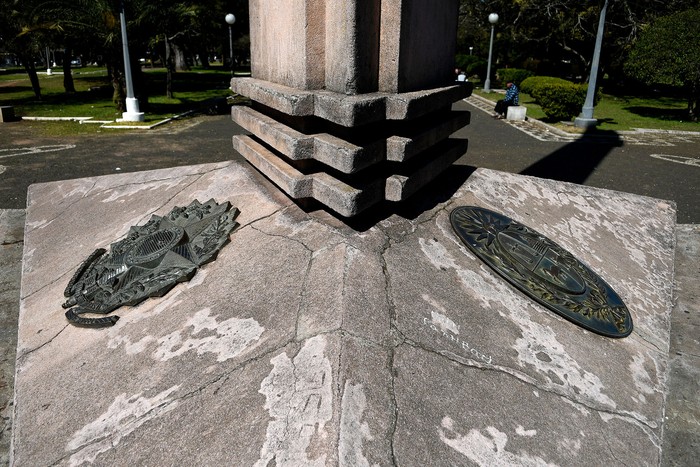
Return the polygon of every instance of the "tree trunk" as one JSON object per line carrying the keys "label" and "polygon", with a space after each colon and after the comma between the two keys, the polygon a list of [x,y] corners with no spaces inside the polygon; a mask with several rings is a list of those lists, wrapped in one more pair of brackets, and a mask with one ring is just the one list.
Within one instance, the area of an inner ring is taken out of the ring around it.
{"label": "tree trunk", "polygon": [[166,34],[164,38],[165,42],[165,55],[166,77],[166,96],[171,99],[173,98],[173,91],[172,87],[173,75],[173,62],[171,50],[171,44],[169,39]]}
{"label": "tree trunk", "polygon": [[208,54],[208,50],[204,47],[201,47],[199,51],[199,56],[203,69],[210,69],[210,66]]}
{"label": "tree trunk", "polygon": [[31,57],[21,56],[20,59],[24,65],[25,70],[27,73],[31,83],[33,92],[38,100],[42,100],[41,90],[37,73],[36,68],[33,61]]}
{"label": "tree trunk", "polygon": [[113,63],[108,62],[107,65],[108,72],[113,88],[113,102],[115,105],[118,112],[122,113],[126,111],[126,95],[123,84],[122,75],[117,66]]}
{"label": "tree trunk", "polygon": [[700,83],[694,83],[689,86],[690,92],[688,98],[688,115],[690,120],[694,122],[698,122],[698,113],[700,110]]}
{"label": "tree trunk", "polygon": [[76,92],[72,75],[71,66],[71,62],[72,50],[70,47],[66,47],[64,52],[62,65],[64,73],[63,80],[64,88],[66,93],[70,94]]}
{"label": "tree trunk", "polygon": [[172,44],[172,49],[174,57],[176,71],[189,71],[190,68],[186,60],[185,54],[185,50],[181,47],[177,45],[174,41]]}

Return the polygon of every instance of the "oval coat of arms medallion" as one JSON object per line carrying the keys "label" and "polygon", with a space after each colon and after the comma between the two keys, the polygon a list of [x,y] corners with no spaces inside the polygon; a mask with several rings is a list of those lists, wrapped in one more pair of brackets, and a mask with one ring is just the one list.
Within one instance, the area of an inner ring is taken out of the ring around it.
{"label": "oval coat of arms medallion", "polygon": [[590,331],[609,337],[626,337],[632,332],[633,326],[631,315],[619,295],[598,275],[567,251],[551,240],[537,232],[503,215],[484,208],[463,205],[453,210],[450,216],[452,226],[457,235],[473,253],[514,286],[531,298],[565,318]]}

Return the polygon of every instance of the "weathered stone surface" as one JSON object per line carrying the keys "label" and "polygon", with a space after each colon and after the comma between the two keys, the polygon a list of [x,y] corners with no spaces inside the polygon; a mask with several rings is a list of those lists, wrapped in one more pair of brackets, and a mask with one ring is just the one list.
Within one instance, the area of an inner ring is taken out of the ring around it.
{"label": "weathered stone surface", "polygon": [[255,78],[232,78],[231,89],[235,92],[246,96],[268,107],[292,116],[316,116],[337,124],[349,127],[354,127],[386,120],[396,120],[413,119],[450,106],[453,103],[470,95],[472,90],[471,85],[453,85],[396,94],[374,92],[356,95],[349,95],[328,91],[319,91],[313,92],[294,88]]}
{"label": "weathered stone surface", "polygon": [[469,122],[470,112],[451,112],[435,118],[432,125],[426,125],[410,136],[393,136],[360,146],[328,133],[307,134],[297,131],[286,125],[249,107],[233,106],[232,117],[235,122],[274,149],[292,160],[316,160],[344,173],[352,173],[385,160],[405,162],[449,137],[454,132]]}
{"label": "weathered stone surface", "polygon": [[453,80],[452,73],[456,45],[455,34],[457,29],[458,5],[457,0],[444,0],[440,2],[429,0],[393,0],[382,2],[381,7],[379,90],[384,92],[399,93],[437,87]]}
{"label": "weathered stone surface", "polygon": [[469,123],[471,114],[468,112],[454,112],[448,113],[445,117],[438,118],[429,125],[422,126],[419,130],[412,131],[406,136],[400,135],[392,136],[387,139],[386,152],[386,160],[403,162],[409,160],[415,156],[444,140],[456,131]]}
{"label": "weathered stone surface", "polygon": [[231,112],[233,121],[240,125],[244,129],[254,134],[264,142],[293,160],[313,159],[313,150],[314,142],[313,137],[306,135],[287,126],[249,107],[241,106],[232,106]]}
{"label": "weathered stone surface", "polygon": [[393,175],[387,179],[385,187],[385,199],[392,201],[400,201],[404,200],[426,185],[449,167],[465,152],[467,144],[466,140],[461,140],[449,139],[431,148],[421,155],[419,162],[403,174],[399,174]]}
{"label": "weathered stone surface", "polygon": [[266,106],[292,116],[308,116],[314,114],[314,94],[311,92],[286,86],[263,80],[251,78],[235,78],[231,80],[231,88],[233,92],[243,95]]}
{"label": "weathered stone surface", "polygon": [[378,176],[363,181],[362,185],[351,185],[324,172],[305,174],[284,161],[271,151],[248,136],[233,136],[233,147],[254,166],[274,182],[277,186],[294,199],[314,198],[338,213],[346,217],[354,216],[382,200],[401,201],[406,199],[445,170],[465,152],[466,141],[449,139],[427,151],[422,156],[420,161],[401,173],[386,177]]}
{"label": "weathered stone surface", "polygon": [[381,2],[377,0],[296,0],[282,3],[274,0],[251,0],[250,7],[251,54],[252,75],[256,78],[304,90],[327,90],[338,93],[351,95],[378,92],[396,93],[439,87],[451,81],[456,42],[458,1],[454,0],[435,2],[428,0],[395,0]]}
{"label": "weathered stone surface", "polygon": [[[314,66],[318,61],[323,62],[325,58],[325,0],[295,0],[284,2],[276,0],[251,0],[249,6],[251,49],[251,66],[253,75],[261,79],[301,89],[320,89],[325,81],[324,67]],[[293,40],[279,40],[280,37],[293,38]]]}
{"label": "weathered stone surface", "polygon": [[658,465],[659,453],[653,434],[630,418],[591,409],[584,404],[579,404],[546,389],[534,386],[502,371],[484,371],[478,368],[461,365],[434,353],[406,344],[397,350],[394,361],[396,402],[398,415],[394,444],[397,465],[415,466],[432,465],[603,465],[623,461],[632,465]]}
{"label": "weathered stone surface", "polygon": [[[410,219],[394,215],[360,232],[322,211],[305,213],[248,166],[225,163],[43,184],[30,187],[19,331],[13,459],[16,466],[81,464],[88,461],[108,465],[270,465],[343,465],[608,464],[624,459],[635,465],[656,465],[660,459],[673,281],[674,207],[666,201],[478,169],[451,198]],[[240,226],[214,262],[203,266],[191,282],[179,284],[167,295],[120,311],[121,320],[112,328],[99,330],[69,327],[60,309],[63,288],[86,254],[119,238],[130,226],[196,198],[228,201],[241,209]],[[587,332],[524,297],[471,255],[451,230],[449,211],[467,203],[497,210],[549,236],[599,273],[623,298],[636,321],[631,337],[614,340]]]}
{"label": "weathered stone surface", "polygon": [[700,401],[697,390],[700,379],[700,284],[697,279],[700,275],[700,225],[678,225],[677,230],[677,240],[674,277],[675,301],[671,315],[671,335],[667,403],[665,413],[667,422],[664,427],[662,465],[693,465],[697,460],[697,455],[700,451]]}
{"label": "weathered stone surface", "polygon": [[18,209],[1,209],[0,214],[0,465],[8,465],[11,434],[13,403],[14,362],[16,357],[17,337],[17,311],[19,307],[21,267],[22,263],[23,239],[23,228],[25,217],[25,211]]}
{"label": "weathered stone surface", "polygon": [[295,130],[267,116],[248,107],[234,106],[232,110],[232,117],[234,121],[276,150],[292,160],[316,160],[344,173],[352,173],[376,163],[384,160],[386,152],[386,140],[380,140],[375,143],[359,146],[327,133],[305,134]]}
{"label": "weathered stone surface", "polygon": [[234,148],[254,166],[264,174],[286,193],[294,199],[314,198],[340,214],[347,217],[355,215],[381,200],[381,196],[384,184],[384,180],[369,181],[358,187],[352,186],[323,172],[304,174],[285,162],[272,152],[248,136],[237,135],[233,137]]}
{"label": "weathered stone surface", "polygon": [[[325,89],[342,94],[358,94],[376,92],[378,86],[379,50],[380,0],[327,0],[325,8]],[[315,68],[323,68],[320,63],[315,63]]]}
{"label": "weathered stone surface", "polygon": [[[431,165],[433,169],[417,177],[412,167],[401,168],[403,172],[414,172],[410,178],[395,168],[380,181],[374,174],[365,188],[343,176],[335,177],[334,169],[348,175],[363,170],[386,174],[387,144],[395,167],[439,144],[459,119],[431,124],[414,139],[416,121],[422,117],[427,120],[449,109],[453,103],[470,95],[472,84],[454,84],[452,73],[456,40],[458,2],[454,0],[435,2],[424,0],[342,0],[297,0],[281,3],[268,0],[251,0],[250,11],[252,78],[232,78],[230,89],[251,99],[254,107],[263,114],[235,109],[232,114],[234,119],[274,150],[260,150],[241,140],[233,143],[249,156],[248,160],[294,198],[311,197],[344,215],[352,216],[385,199],[404,199],[439,173],[438,167],[446,169],[445,156]],[[299,175],[311,165],[297,162],[313,159],[331,167],[318,169],[319,175]],[[317,122],[323,122],[324,134],[310,135]],[[278,157],[293,161],[290,168],[285,161],[272,161]],[[362,132],[373,135],[370,140]]]}

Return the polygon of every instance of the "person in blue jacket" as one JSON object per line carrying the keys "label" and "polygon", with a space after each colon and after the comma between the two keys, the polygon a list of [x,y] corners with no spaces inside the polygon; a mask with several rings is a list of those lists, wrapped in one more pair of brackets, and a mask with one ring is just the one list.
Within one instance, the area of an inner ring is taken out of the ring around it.
{"label": "person in blue jacket", "polygon": [[498,115],[496,117],[500,119],[505,118],[505,115],[509,106],[515,106],[519,105],[519,91],[517,86],[512,82],[508,82],[506,86],[506,91],[505,98],[500,100],[496,104],[495,111]]}

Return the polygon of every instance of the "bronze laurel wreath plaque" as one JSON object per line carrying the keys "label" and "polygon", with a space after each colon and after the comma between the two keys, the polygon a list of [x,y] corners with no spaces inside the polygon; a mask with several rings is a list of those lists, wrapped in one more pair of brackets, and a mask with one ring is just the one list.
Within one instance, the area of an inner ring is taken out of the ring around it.
{"label": "bronze laurel wreath plaque", "polygon": [[229,235],[239,225],[235,220],[240,211],[228,203],[218,204],[212,199],[203,204],[196,200],[186,207],[175,207],[164,217],[153,215],[145,225],[132,227],[125,238],[112,244],[109,253],[104,249],[97,249],[83,262],[70,281],[64,293],[68,300],[62,306],[68,309],[64,316],[74,325],[88,327],[102,327],[114,325],[120,317],[114,315],[90,319],[82,314],[107,314],[124,305],[134,306],[149,297],[159,297],[164,295],[178,283],[191,279],[201,265],[214,260],[219,251],[229,240]]}
{"label": "bronze laurel wreath plaque", "polygon": [[554,242],[535,231],[501,214],[479,207],[463,206],[453,210],[450,217],[453,228],[460,239],[473,253],[514,286],[539,303],[583,328],[608,337],[626,337],[632,332],[633,326],[631,315],[618,294],[599,276],[568,252]]}

